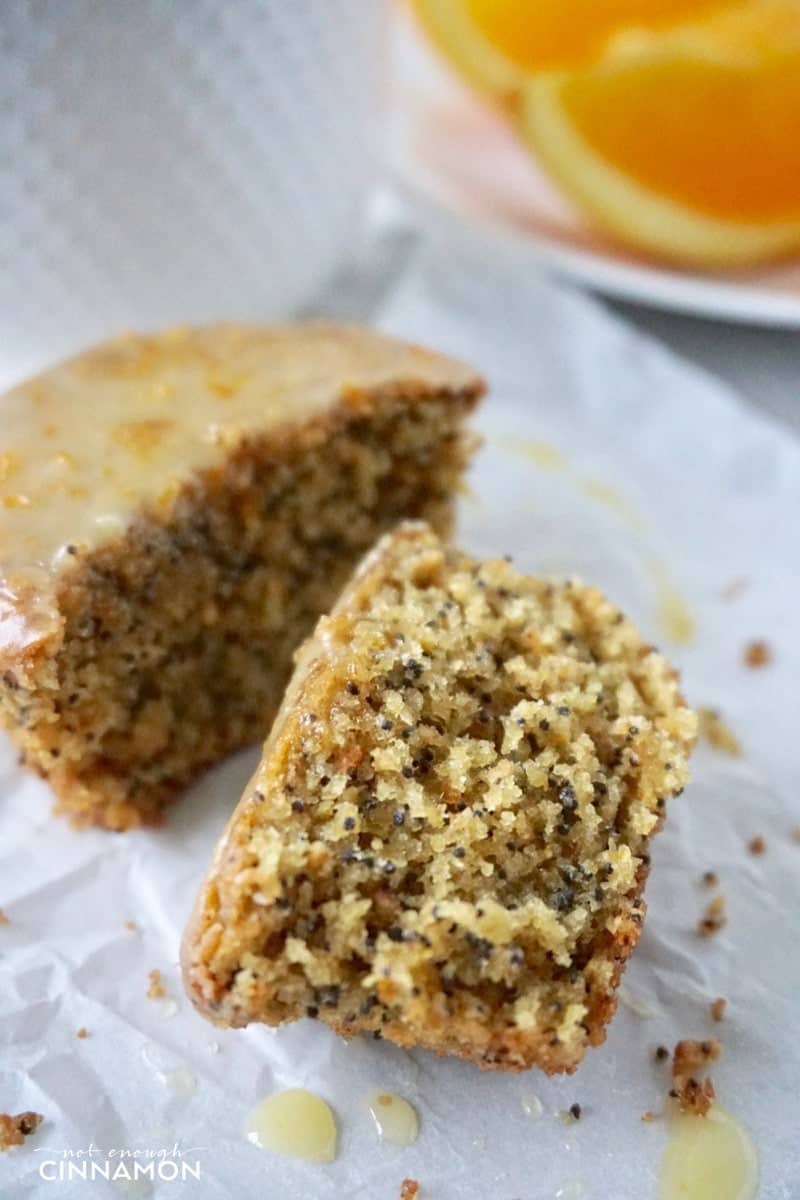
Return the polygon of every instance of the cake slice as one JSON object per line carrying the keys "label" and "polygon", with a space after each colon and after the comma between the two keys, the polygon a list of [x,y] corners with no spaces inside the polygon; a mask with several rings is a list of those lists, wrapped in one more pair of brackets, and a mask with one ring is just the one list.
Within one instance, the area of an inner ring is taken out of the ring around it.
{"label": "cake slice", "polygon": [[273,327],[223,325],[117,339],[58,367],[0,397],[0,720],[16,739],[24,762],[49,780],[60,804],[77,821],[118,829],[157,820],[170,797],[205,767],[239,746],[264,737],[290,674],[292,651],[334,599],[358,560],[379,535],[405,516],[425,517],[444,532],[472,441],[463,421],[483,388],[479,376],[458,362],[367,330],[326,324]]}
{"label": "cake slice", "polygon": [[601,593],[578,582],[555,583],[520,575],[508,561],[477,561],[444,546],[424,523],[405,523],[378,544],[298,656],[295,673],[253,779],[228,824],[183,941],[184,977],[189,995],[202,1013],[220,1025],[278,1024],[309,1015],[347,1036],[363,1032],[469,1059],[485,1067],[517,1070],[536,1064],[550,1073],[575,1069],[587,1046],[603,1042],[623,966],[641,933],[649,840],[663,821],[666,800],[683,789],[696,721],[680,696],[676,673]]}

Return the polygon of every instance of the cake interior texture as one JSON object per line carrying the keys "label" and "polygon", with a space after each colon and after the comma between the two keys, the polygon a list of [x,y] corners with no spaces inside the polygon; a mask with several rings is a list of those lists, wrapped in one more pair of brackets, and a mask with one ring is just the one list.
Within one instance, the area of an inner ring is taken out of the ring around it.
{"label": "cake interior texture", "polygon": [[602,593],[576,581],[559,583],[523,576],[506,560],[480,562],[443,545],[425,525],[409,522],[382,541],[305,647],[261,763],[223,837],[184,941],[184,973],[190,995],[201,1011],[219,1024],[280,1023],[305,1016],[322,1020],[346,1036],[361,1032],[468,1058],[485,1067],[520,1069],[535,1063],[550,1073],[575,1069],[587,1046],[602,1042],[622,969],[641,932],[649,840],[663,820],[666,801],[685,785],[696,720],[680,696],[676,673]]}
{"label": "cake interior texture", "polygon": [[22,761],[50,780],[61,808],[77,822],[119,829],[158,821],[168,800],[203,769],[234,749],[264,738],[291,672],[293,651],[333,601],[358,560],[379,535],[404,516],[423,516],[444,533],[450,526],[454,495],[474,442],[462,425],[480,390],[479,382],[460,388],[416,386],[413,380],[348,392],[317,413],[239,438],[212,466],[184,475],[169,492],[167,501],[140,506],[124,529],[95,546],[65,545],[58,571],[48,575],[48,617],[54,629],[1,670],[0,715],[21,749]]}

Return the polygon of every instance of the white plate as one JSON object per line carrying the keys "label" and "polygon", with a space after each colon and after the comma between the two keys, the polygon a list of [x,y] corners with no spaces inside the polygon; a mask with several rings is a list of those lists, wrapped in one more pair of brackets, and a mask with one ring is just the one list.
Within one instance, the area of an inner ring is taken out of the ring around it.
{"label": "white plate", "polygon": [[638,303],[708,317],[775,327],[800,327],[800,262],[721,275],[674,269],[633,253],[594,230],[555,188],[498,115],[478,100],[428,52],[413,29],[400,19],[396,29],[397,84],[390,161],[397,183],[425,212],[431,222],[444,224],[451,234],[488,241],[499,256],[527,260],[598,291]]}

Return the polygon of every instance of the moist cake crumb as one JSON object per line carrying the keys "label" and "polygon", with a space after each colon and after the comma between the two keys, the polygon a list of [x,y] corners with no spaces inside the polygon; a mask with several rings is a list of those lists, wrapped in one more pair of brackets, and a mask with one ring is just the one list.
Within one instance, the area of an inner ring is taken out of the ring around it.
{"label": "moist cake crumb", "polygon": [[716,887],[719,883],[719,878],[717,873],[712,870],[708,870],[703,873],[702,882],[706,887]]}
{"label": "moist cake crumb", "polygon": [[682,1112],[700,1116],[706,1115],[715,1097],[715,1091],[710,1078],[699,1079],[698,1075],[707,1069],[709,1064],[719,1059],[721,1052],[721,1043],[715,1039],[700,1041],[688,1039],[678,1042],[674,1048],[672,1066],[672,1087],[669,1094],[677,1103]]}
{"label": "moist cake crumb", "polygon": [[164,999],[168,994],[159,969],[152,969],[149,973],[149,986],[146,994],[148,998],[155,999]]}
{"label": "moist cake crumb", "polygon": [[725,901],[723,895],[718,895],[710,901],[698,923],[697,928],[698,935],[706,937],[714,935],[723,928],[726,922],[725,909]]}
{"label": "moist cake crumb", "polygon": [[662,825],[667,799],[683,790],[696,720],[681,698],[675,671],[600,592],[575,580],[560,583],[523,576],[504,560],[480,561],[445,547],[425,525],[409,523],[379,543],[298,657],[295,675],[255,775],[229,825],[183,942],[184,975],[190,996],[201,1011],[222,1025],[278,1024],[310,1013],[345,1036],[366,1033],[471,1059],[484,1067],[519,1070],[535,1063],[549,1072],[574,1070],[588,1046],[603,1042],[622,969],[642,930],[650,838]]}
{"label": "moist cake crumb", "polygon": [[410,1178],[406,1178],[401,1182],[400,1195],[400,1200],[416,1200],[420,1192],[420,1184],[415,1180]]}
{"label": "moist cake crumb", "polygon": [[766,849],[766,842],[762,835],[755,835],[748,843],[748,849],[750,853],[756,856],[762,855]]}
{"label": "moist cake crumb", "polygon": [[5,1151],[23,1144],[26,1137],[33,1133],[44,1120],[42,1115],[32,1111],[28,1111],[13,1116],[6,1113],[0,1113],[0,1151]]}
{"label": "moist cake crumb", "polygon": [[721,997],[717,997],[710,1003],[710,1015],[715,1022],[721,1022],[724,1018],[727,1002],[725,998]]}
{"label": "moist cake crumb", "polygon": [[76,1031],[76,1036],[80,1039],[84,1039],[89,1036],[88,1031],[85,1027],[81,1026]]}
{"label": "moist cake crumb", "polygon": [[760,639],[749,642],[745,647],[743,657],[746,666],[752,669],[758,669],[770,664],[772,660],[772,651],[770,645],[765,641]]}

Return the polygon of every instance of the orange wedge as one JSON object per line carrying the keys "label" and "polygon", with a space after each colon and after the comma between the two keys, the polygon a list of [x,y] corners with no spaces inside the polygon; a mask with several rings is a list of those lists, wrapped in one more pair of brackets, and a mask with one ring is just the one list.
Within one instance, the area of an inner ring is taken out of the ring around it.
{"label": "orange wedge", "polygon": [[727,0],[413,0],[413,9],[435,44],[468,81],[491,97],[503,101],[519,87],[532,72],[575,67],[599,57],[611,36],[624,29],[656,30],[722,7]]}
{"label": "orange wedge", "polygon": [[522,89],[519,113],[522,134],[563,189],[602,226],[627,241],[667,259],[708,266],[747,265],[783,255],[800,247],[800,0],[752,0],[748,3],[660,35],[619,35],[600,61],[577,71],[551,73],[529,79]]}

